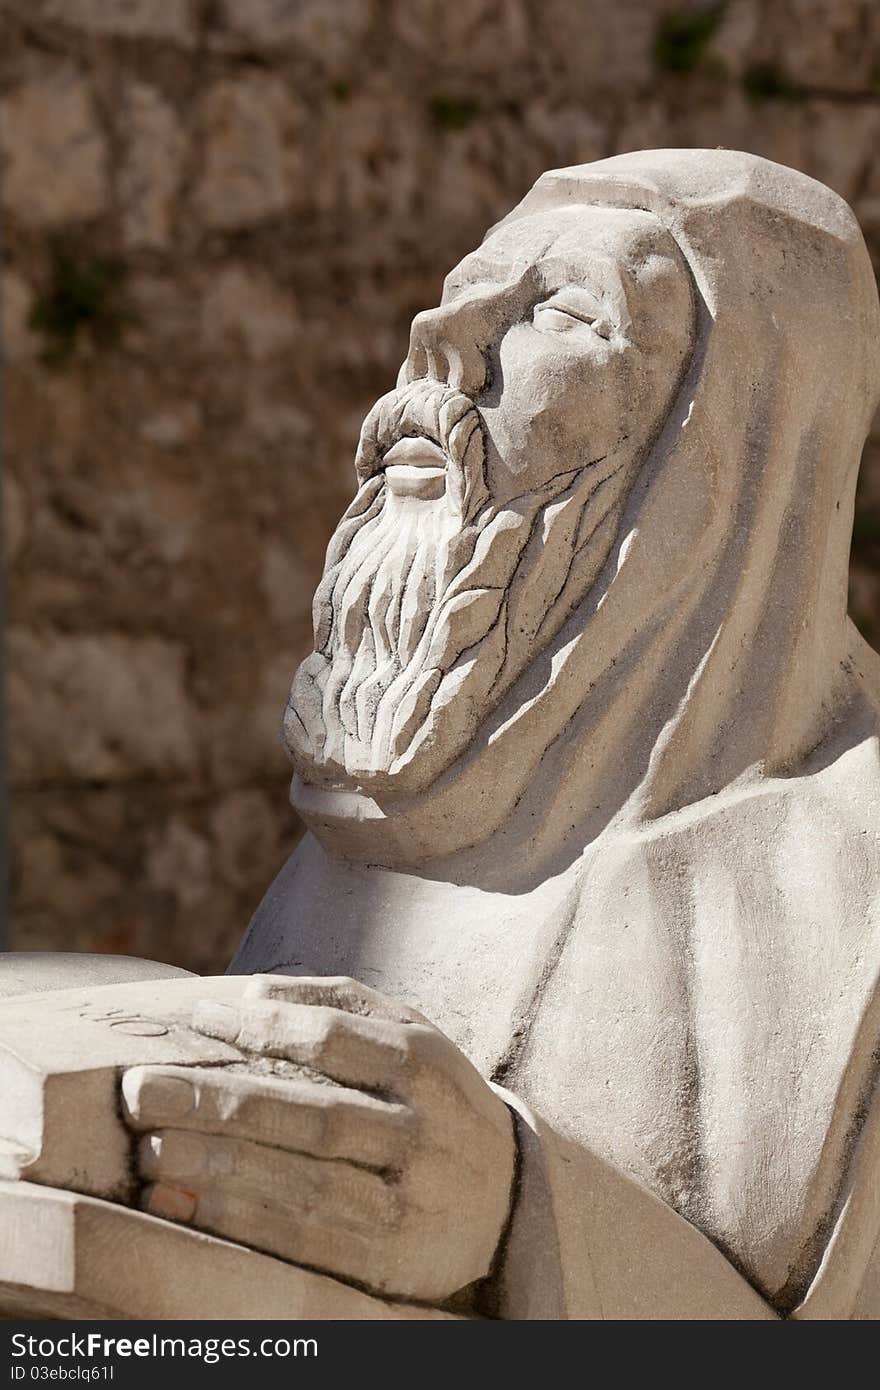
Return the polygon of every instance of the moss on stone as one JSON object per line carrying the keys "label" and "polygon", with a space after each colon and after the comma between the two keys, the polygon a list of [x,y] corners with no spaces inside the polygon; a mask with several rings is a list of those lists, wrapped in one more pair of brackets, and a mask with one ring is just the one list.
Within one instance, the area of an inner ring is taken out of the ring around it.
{"label": "moss on stone", "polygon": [[95,342],[103,346],[110,346],[117,342],[123,326],[133,318],[121,292],[127,268],[119,257],[104,255],[96,255],[68,238],[53,236],[48,245],[49,272],[45,289],[36,299],[29,318],[30,327],[43,335],[46,345],[41,357],[49,365],[62,365],[72,354],[82,333],[86,330]]}
{"label": "moss on stone", "polygon": [[430,111],[435,124],[441,129],[457,131],[467,128],[478,116],[480,109],[479,104],[476,100],[436,94],[430,101]]}
{"label": "moss on stone", "polygon": [[657,65],[664,70],[681,74],[691,73],[701,65],[707,43],[719,25],[724,8],[723,2],[665,14],[659,21],[655,37],[654,54]]}
{"label": "moss on stone", "polygon": [[801,99],[803,95],[801,88],[788,76],[780,65],[772,62],[760,62],[749,66],[742,75],[741,84],[747,95],[756,100],[776,99],[791,100]]}

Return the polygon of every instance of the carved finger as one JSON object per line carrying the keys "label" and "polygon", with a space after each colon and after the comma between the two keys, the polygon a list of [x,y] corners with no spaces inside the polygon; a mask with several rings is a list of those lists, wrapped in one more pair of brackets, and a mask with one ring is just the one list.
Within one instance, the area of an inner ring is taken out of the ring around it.
{"label": "carved finger", "polygon": [[302,1004],[256,998],[235,1006],[204,1000],[194,1008],[193,1023],[201,1032],[256,1055],[281,1058],[306,1066],[342,1084],[381,1092],[388,1097],[416,1105],[421,1090],[428,1087],[434,1105],[445,1095],[456,1109],[463,1096],[480,1114],[488,1115],[499,1109],[499,1103],[477,1070],[459,1049],[429,1023],[401,1023],[384,1018],[360,1015],[317,1004]]}
{"label": "carved finger", "polygon": [[138,1131],[172,1128],[244,1139],[320,1158],[336,1158],[383,1169],[401,1168],[413,1144],[417,1122],[411,1110],[356,1091],[302,1079],[284,1079],[221,1068],[191,1068],[168,1066],[143,1066],[130,1069],[123,1077],[122,1092],[127,1121]]}
{"label": "carved finger", "polygon": [[298,977],[279,975],[259,975],[249,978],[242,997],[247,1000],[273,1000],[312,1005],[323,1005],[354,1014],[400,1022],[430,1026],[429,1021],[417,1011],[350,977]]}
{"label": "carved finger", "polygon": [[351,1013],[334,1007],[257,999],[234,1006],[205,1000],[197,1005],[193,1014],[193,1025],[208,1036],[219,1038],[244,1051],[267,1057],[283,1058],[315,1070],[342,1084],[400,1094],[430,1038],[438,1035],[426,1025],[407,1024]]}
{"label": "carved finger", "polygon": [[345,1279],[370,1284],[380,1292],[387,1289],[386,1260],[382,1259],[384,1242],[376,1239],[375,1234],[353,1231],[336,1221],[329,1210],[320,1214],[284,1207],[264,1198],[228,1191],[213,1183],[204,1191],[189,1192],[160,1182],[143,1191],[141,1206],[152,1215],[175,1221],[183,1221],[211,1234],[260,1249],[290,1262],[305,1265]]}
{"label": "carved finger", "polygon": [[399,1216],[401,1196],[393,1183],[371,1171],[335,1159],[326,1160],[293,1153],[244,1140],[170,1129],[144,1135],[138,1146],[138,1169],[143,1181],[189,1194],[197,1202],[199,1193],[217,1188],[230,1195],[273,1203],[303,1216],[331,1212],[334,1223],[352,1230],[366,1232],[395,1228]]}

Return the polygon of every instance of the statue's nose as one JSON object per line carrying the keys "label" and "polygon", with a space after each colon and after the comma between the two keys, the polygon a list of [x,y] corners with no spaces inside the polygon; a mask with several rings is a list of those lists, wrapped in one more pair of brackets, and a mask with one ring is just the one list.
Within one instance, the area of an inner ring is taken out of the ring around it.
{"label": "statue's nose", "polygon": [[484,292],[462,296],[444,305],[417,314],[412,323],[408,356],[401,373],[400,384],[407,384],[420,378],[429,377],[474,396],[484,388],[487,375],[487,352],[496,334],[499,308],[496,296]]}

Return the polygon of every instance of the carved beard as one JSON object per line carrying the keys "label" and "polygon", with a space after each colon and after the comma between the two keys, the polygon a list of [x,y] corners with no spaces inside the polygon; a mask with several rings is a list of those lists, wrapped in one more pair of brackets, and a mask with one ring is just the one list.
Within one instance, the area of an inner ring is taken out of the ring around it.
{"label": "carved beard", "polygon": [[[596,459],[555,474],[537,489],[496,505],[490,498],[485,479],[485,441],[480,417],[470,398],[436,382],[423,380],[381,398],[365,421],[355,462],[361,486],[330,543],[323,577],[313,601],[315,650],[295,674],[284,722],[284,739],[304,781],[407,793],[424,789],[465,750],[484,719],[525,667],[551,639],[597,577],[614,541],[631,471],[620,457]],[[446,493],[436,500],[404,505],[387,490],[382,469],[382,457],[400,438],[421,435],[442,446],[447,460]]]}

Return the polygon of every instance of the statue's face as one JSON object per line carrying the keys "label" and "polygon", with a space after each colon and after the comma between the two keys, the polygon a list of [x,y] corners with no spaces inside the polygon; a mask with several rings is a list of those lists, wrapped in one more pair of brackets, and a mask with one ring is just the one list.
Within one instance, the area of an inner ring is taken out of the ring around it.
{"label": "statue's face", "polygon": [[486,716],[584,598],[610,554],[630,487],[672,404],[693,342],[694,312],[690,274],[672,237],[646,212],[574,207],[522,219],[496,231],[448,276],[439,308],[417,315],[397,389],[381,399],[365,420],[356,460],[360,488],[329,546],[324,576],[315,597],[315,650],[296,673],[285,719],[285,737],[303,780],[373,792],[411,793],[427,786],[465,750]]}

